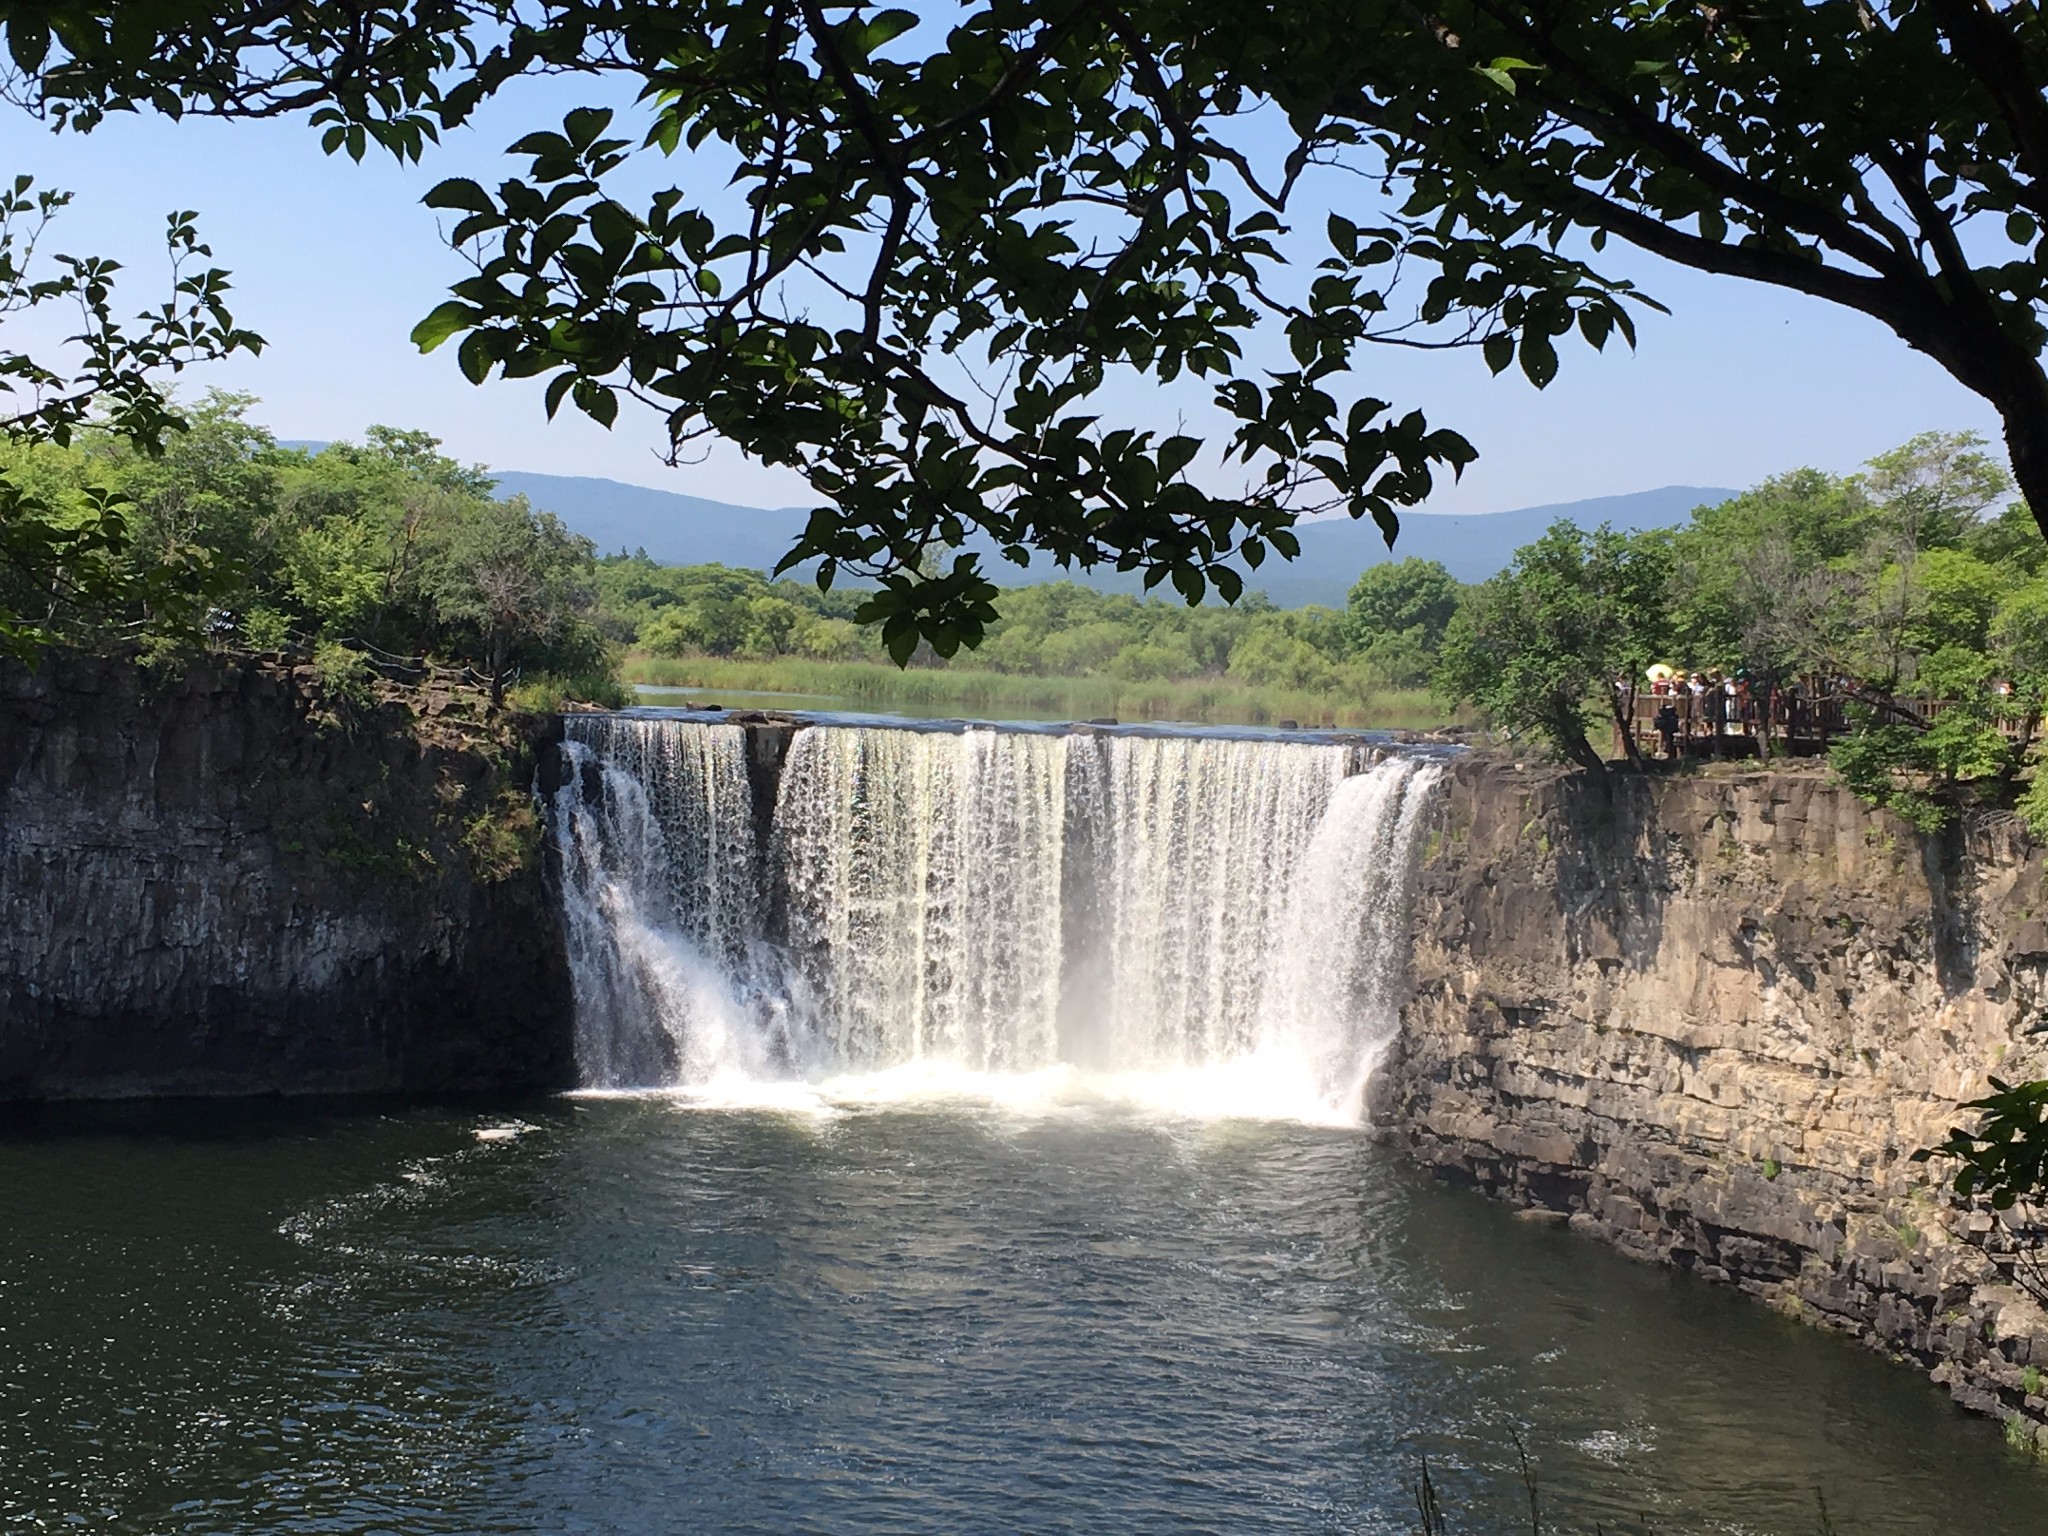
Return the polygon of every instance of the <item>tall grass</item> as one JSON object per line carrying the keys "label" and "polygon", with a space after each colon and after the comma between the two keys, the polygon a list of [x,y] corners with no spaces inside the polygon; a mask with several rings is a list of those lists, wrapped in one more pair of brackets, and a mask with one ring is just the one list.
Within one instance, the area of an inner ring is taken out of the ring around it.
{"label": "tall grass", "polygon": [[808,661],[794,657],[752,662],[720,658],[658,658],[638,653],[627,656],[621,674],[628,683],[740,692],[807,694],[877,710],[941,710],[985,717],[1034,716],[1063,719],[1175,720],[1195,723],[1268,725],[1289,719],[1305,726],[1422,729],[1445,723],[1448,714],[1423,690],[1388,690],[1364,694],[1254,688],[1235,678],[1215,677],[1138,682],[1106,677],[1036,677],[962,667],[898,669],[885,663]]}

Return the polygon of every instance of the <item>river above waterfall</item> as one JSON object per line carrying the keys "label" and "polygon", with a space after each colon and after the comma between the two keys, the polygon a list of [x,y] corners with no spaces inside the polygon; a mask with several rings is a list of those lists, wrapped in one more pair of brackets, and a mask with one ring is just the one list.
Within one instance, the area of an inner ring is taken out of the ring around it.
{"label": "river above waterfall", "polygon": [[303,1105],[163,1105],[47,1113],[0,1140],[0,1530],[148,1533],[917,1532],[1045,1531],[1413,1532],[1412,1480],[1425,1456],[1462,1536],[1503,1536],[1528,1529],[1511,1434],[1529,1447],[1551,1529],[1704,1533],[1810,1536],[1820,1489],[1842,1536],[2020,1536],[2041,1530],[2048,1478],[1916,1376],[1703,1283],[1645,1267],[1426,1179],[1356,1131],[1274,1122],[1200,1121],[1075,1102],[1021,1110],[934,1099],[785,1111],[709,1111],[650,1096],[556,1101],[505,1112]]}

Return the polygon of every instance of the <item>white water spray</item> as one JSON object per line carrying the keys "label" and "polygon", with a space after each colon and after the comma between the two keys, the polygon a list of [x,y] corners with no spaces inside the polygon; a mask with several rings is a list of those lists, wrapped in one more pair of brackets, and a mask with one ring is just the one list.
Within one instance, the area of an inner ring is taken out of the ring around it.
{"label": "white water spray", "polygon": [[1357,1120],[1365,1080],[1396,1028],[1407,961],[1406,906],[1423,808],[1440,769],[1408,756],[1373,762],[1357,747],[1265,740],[813,725],[795,736],[769,826],[756,830],[741,727],[600,715],[570,721],[567,778],[552,807],[578,1010],[579,1065],[590,1088],[663,1086],[781,1102],[804,1081],[853,1098],[975,1089],[992,1101],[1118,1097],[1199,1112]]}

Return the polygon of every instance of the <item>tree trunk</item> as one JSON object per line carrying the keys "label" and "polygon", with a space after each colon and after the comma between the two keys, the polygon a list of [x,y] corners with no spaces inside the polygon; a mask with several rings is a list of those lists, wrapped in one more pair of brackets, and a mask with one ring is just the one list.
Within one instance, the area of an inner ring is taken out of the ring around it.
{"label": "tree trunk", "polygon": [[2030,393],[2034,398],[2000,404],[2005,435],[2016,484],[2044,535],[2048,539],[2048,384]]}
{"label": "tree trunk", "polygon": [[1633,690],[1626,697],[1610,687],[1609,692],[1610,707],[1627,759],[1637,773],[1646,772],[1646,765],[1633,729]]}
{"label": "tree trunk", "polygon": [[1590,744],[1585,734],[1582,718],[1576,708],[1560,707],[1553,712],[1552,736],[1568,758],[1604,782],[1609,774],[1606,762]]}
{"label": "tree trunk", "polygon": [[504,701],[504,680],[508,667],[510,647],[503,637],[493,639],[490,651],[490,672],[492,701],[493,705],[501,707]]}

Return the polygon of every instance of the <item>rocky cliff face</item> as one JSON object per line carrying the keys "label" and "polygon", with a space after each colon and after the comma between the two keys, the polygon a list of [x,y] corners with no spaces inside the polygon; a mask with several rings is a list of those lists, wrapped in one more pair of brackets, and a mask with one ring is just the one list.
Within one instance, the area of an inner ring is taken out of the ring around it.
{"label": "rocky cliff face", "polygon": [[0,1098],[137,1095],[502,1090],[561,1087],[573,1079],[571,1005],[558,925],[537,876],[539,840],[528,795],[531,740],[464,720],[459,702],[414,694],[415,705],[329,697],[306,670],[204,664],[182,679],[156,682],[124,663],[54,656],[35,670],[0,664]]}
{"label": "rocky cliff face", "polygon": [[1954,1209],[1936,1168],[1910,1162],[1911,1151],[1939,1141],[1989,1075],[2048,1076],[2048,872],[2015,823],[1991,820],[1933,839],[1862,805],[1816,770],[1728,770],[1614,783],[1610,797],[1581,776],[1474,757],[1454,768],[1419,882],[1412,994],[1397,1055],[1377,1079],[1377,1115],[1434,1168],[1643,1257],[1681,1265],[1929,1368],[1965,1405],[2006,1418],[2015,1437],[2033,1437],[2047,1410],[2048,1320],[1995,1256],[2007,1239],[1988,1217]]}

